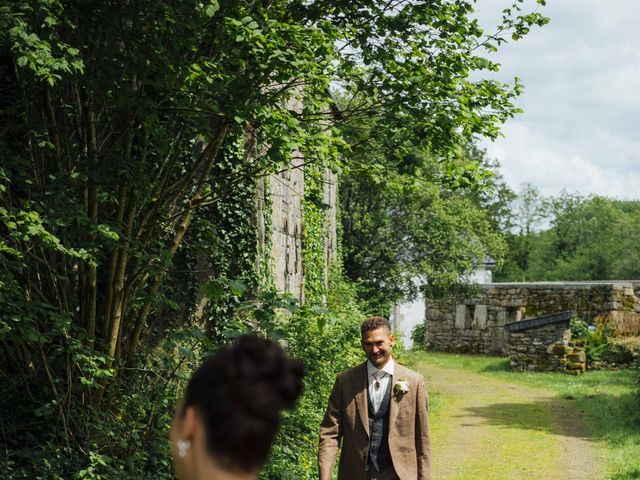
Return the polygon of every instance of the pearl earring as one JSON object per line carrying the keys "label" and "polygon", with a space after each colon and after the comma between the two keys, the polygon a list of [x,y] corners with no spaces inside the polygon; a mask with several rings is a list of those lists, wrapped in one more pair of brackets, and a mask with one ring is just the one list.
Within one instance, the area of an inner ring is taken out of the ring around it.
{"label": "pearl earring", "polygon": [[189,440],[178,440],[177,442],[178,454],[180,458],[182,458],[186,457],[188,449],[189,449],[191,444]]}

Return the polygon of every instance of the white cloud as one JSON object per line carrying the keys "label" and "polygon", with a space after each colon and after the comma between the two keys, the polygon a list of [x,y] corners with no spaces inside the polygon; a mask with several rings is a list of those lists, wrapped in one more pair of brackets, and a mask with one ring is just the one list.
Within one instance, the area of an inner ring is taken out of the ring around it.
{"label": "white cloud", "polygon": [[547,196],[559,194],[563,190],[580,193],[585,195],[594,194],[620,198],[638,198],[640,182],[640,171],[636,166],[618,166],[616,161],[607,161],[613,158],[605,156],[604,161],[594,162],[590,156],[591,152],[583,146],[576,146],[562,139],[552,139],[542,138],[524,123],[514,123],[508,125],[504,130],[505,137],[484,145],[489,156],[499,159],[505,179],[511,187],[517,190],[522,183],[531,183],[539,188],[542,194]]}
{"label": "white cloud", "polygon": [[[535,29],[521,41],[508,44],[494,57],[503,67],[497,78],[507,82],[516,76],[522,79],[526,89],[516,103],[525,111],[503,127],[504,138],[485,145],[489,154],[500,161],[505,178],[514,189],[522,182],[534,183],[544,194],[554,195],[563,190],[585,194],[596,194],[622,198],[640,198],[640,96],[636,93],[640,82],[640,31],[635,24],[640,15],[640,3],[635,0],[555,0],[539,11],[552,18],[551,23],[543,28]],[[478,13],[481,23],[490,24],[505,3],[497,0],[481,0]],[[535,2],[530,0],[524,4],[535,9]]]}

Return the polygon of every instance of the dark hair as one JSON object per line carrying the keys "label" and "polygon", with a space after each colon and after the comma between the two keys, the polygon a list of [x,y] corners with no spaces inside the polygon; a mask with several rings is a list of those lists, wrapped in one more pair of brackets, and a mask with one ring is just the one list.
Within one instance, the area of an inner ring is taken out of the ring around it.
{"label": "dark hair", "polygon": [[283,408],[293,408],[302,390],[303,365],[300,361],[287,356],[277,343],[255,336],[247,335],[239,338],[235,344],[221,348],[198,368],[189,382],[184,397],[184,406],[195,406],[202,419],[206,433],[208,451],[224,468],[252,472],[263,466],[267,459],[273,439],[280,424],[280,413]]}
{"label": "dark hair", "polygon": [[385,327],[391,332],[391,327],[389,322],[386,318],[379,316],[374,316],[366,318],[362,323],[361,326],[361,334],[363,338],[367,332],[380,328]]}

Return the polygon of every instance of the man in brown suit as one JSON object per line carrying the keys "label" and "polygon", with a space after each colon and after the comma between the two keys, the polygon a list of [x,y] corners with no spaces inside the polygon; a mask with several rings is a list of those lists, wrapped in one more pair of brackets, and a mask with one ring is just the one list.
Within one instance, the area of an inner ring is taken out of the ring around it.
{"label": "man in brown suit", "polygon": [[328,402],[328,407],[320,429],[320,438],[318,458],[320,480],[330,480],[339,448],[342,443],[338,473],[338,480],[430,480],[430,443],[428,430],[427,395],[422,376],[394,362],[391,352],[394,340],[388,321],[382,317],[372,317],[365,320],[361,325],[362,347],[368,359],[365,363],[341,373],[337,377]]}

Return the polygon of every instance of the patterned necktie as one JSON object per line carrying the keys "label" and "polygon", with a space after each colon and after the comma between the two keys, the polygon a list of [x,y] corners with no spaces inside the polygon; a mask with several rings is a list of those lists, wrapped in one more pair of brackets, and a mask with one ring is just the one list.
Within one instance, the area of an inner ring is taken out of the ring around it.
{"label": "patterned necktie", "polygon": [[385,372],[381,371],[378,371],[373,374],[374,380],[374,390],[372,398],[372,402],[374,407],[374,411],[377,412],[380,407],[382,399],[382,395],[380,381],[385,377]]}

